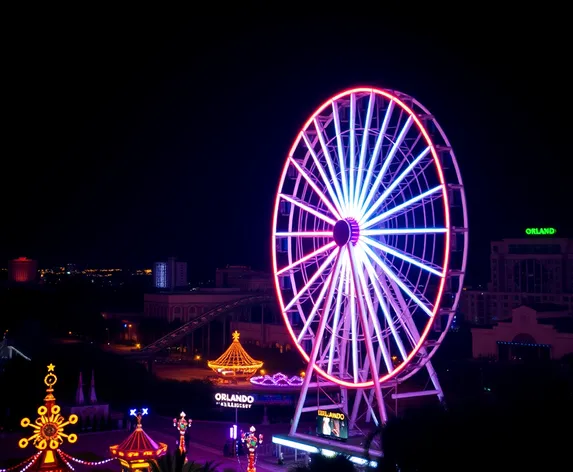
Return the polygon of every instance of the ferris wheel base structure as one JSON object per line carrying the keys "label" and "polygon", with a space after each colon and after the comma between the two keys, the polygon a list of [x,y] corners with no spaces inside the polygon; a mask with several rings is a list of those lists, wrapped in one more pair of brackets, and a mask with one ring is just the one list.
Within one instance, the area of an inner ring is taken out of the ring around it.
{"label": "ferris wheel base structure", "polygon": [[[302,415],[335,410],[343,414],[349,435],[368,435],[369,423],[380,426],[399,411],[399,403],[406,399],[432,397],[438,402],[444,402],[444,394],[431,360],[452,324],[462,290],[467,261],[468,229],[465,192],[460,172],[451,144],[433,115],[414,98],[399,92],[369,87],[359,87],[344,91],[324,102],[303,125],[288,153],[279,183],[273,215],[272,253],[275,287],[284,322],[294,344],[308,365],[289,434],[298,440],[310,438],[298,431]],[[318,393],[307,396],[310,384],[318,386]]]}

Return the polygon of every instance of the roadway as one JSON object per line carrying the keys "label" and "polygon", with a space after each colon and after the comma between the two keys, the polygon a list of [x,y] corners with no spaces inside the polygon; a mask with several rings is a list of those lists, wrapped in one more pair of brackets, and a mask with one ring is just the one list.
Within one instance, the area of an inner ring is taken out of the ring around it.
{"label": "roadway", "polygon": [[[238,459],[223,456],[223,447],[228,437],[230,424],[221,422],[195,421],[187,431],[188,443],[188,459],[203,465],[207,461],[216,461],[218,471],[245,471],[247,458],[243,456]],[[109,446],[122,442],[130,433],[125,430],[87,433],[81,433],[76,444],[62,444],[62,450],[72,456],[94,461],[110,457]],[[274,424],[272,425],[255,425],[258,433],[264,434],[264,440],[258,451],[257,464],[257,470],[265,472],[285,471],[294,464],[292,460],[279,467],[273,454],[274,448],[272,441],[273,434],[288,434],[289,424]],[[156,441],[167,443],[171,452],[177,447],[176,442],[178,437],[171,418],[152,416],[143,418],[143,426],[146,433]],[[31,446],[22,451],[17,444],[23,433],[4,433],[0,438],[0,467],[5,467],[6,459],[25,458],[31,456],[36,450]],[[103,465],[89,468],[80,464],[72,463],[76,471],[86,471],[91,470],[116,472],[121,470],[120,464],[114,460]],[[239,428],[248,429],[250,424],[240,424]]]}

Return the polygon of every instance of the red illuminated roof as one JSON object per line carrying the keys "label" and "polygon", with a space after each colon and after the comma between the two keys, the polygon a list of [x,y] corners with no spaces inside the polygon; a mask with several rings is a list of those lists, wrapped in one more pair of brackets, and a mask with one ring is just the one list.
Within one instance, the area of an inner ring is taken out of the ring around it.
{"label": "red illuminated roof", "polygon": [[113,455],[128,461],[131,460],[138,460],[148,458],[156,458],[165,454],[167,450],[167,444],[163,443],[157,443],[149,436],[144,431],[139,423],[134,431],[134,432],[118,445],[110,446],[110,450]]}

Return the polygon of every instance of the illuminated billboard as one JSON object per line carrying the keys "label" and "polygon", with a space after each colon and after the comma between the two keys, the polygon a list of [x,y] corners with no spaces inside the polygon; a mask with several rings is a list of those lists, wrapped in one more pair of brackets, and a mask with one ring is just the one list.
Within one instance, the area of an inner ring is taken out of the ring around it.
{"label": "illuminated billboard", "polygon": [[331,439],[344,440],[348,439],[348,427],[346,415],[340,411],[318,410],[316,421],[316,433],[320,436]]}

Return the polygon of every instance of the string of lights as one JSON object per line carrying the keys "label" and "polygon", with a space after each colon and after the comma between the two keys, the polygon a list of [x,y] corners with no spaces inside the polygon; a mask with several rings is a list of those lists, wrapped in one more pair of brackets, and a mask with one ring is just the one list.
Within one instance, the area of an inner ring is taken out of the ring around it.
{"label": "string of lights", "polygon": [[40,451],[30,458],[30,457],[18,464],[14,466],[8,468],[2,469],[0,469],[0,472],[8,472],[19,468],[24,465],[26,466],[20,471],[22,472],[26,470],[32,465],[33,465],[41,454],[41,451]]}
{"label": "string of lights", "polygon": [[62,458],[62,459],[66,459],[80,464],[82,465],[91,466],[97,466],[105,464],[117,459],[114,457],[98,461],[85,461],[74,457],[58,449],[58,452]]}
{"label": "string of lights", "polygon": [[301,386],[303,382],[303,378],[298,376],[293,376],[289,378],[287,375],[281,373],[277,373],[272,376],[268,375],[252,377],[249,381],[253,384],[264,386],[277,386],[290,387]]}
{"label": "string of lights", "polygon": [[64,456],[61,450],[58,449],[57,451],[59,455],[62,460],[71,471],[75,471],[75,469],[70,463]]}

